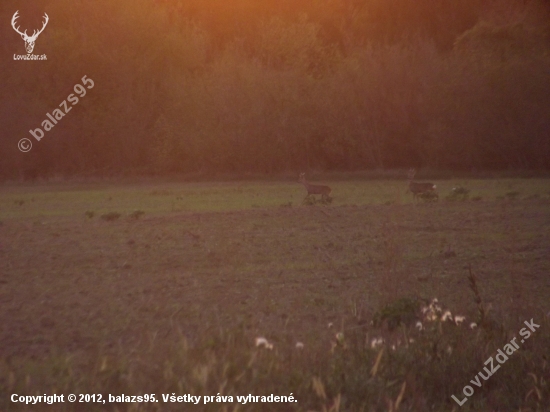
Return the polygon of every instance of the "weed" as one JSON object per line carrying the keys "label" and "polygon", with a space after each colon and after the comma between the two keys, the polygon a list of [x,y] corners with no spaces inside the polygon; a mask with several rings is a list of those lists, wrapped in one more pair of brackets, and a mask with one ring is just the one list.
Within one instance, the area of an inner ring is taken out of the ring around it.
{"label": "weed", "polygon": [[476,304],[478,312],[478,324],[484,324],[486,317],[486,310],[477,286],[477,279],[471,269],[471,264],[468,267],[469,272],[468,277],[469,286],[474,295],[474,301]]}
{"label": "weed", "polygon": [[421,199],[426,202],[435,202],[439,200],[439,196],[437,192],[433,191],[427,191],[429,192],[424,192],[419,194],[420,199]]}
{"label": "weed", "polygon": [[332,197],[328,197],[322,198],[318,200],[313,195],[309,195],[304,198],[304,199],[302,203],[303,205],[312,206],[317,204],[328,205],[332,203],[333,199]]}
{"label": "weed", "polygon": [[464,201],[468,200],[469,196],[470,190],[460,186],[456,186],[458,187],[453,188],[451,192],[447,197],[446,195],[446,200],[451,201]]}
{"label": "weed", "polygon": [[89,210],[85,212],[85,216],[89,219],[91,219],[95,216],[95,212],[90,210]]}
{"label": "weed", "polygon": [[145,214],[145,212],[141,210],[134,210],[129,216],[131,219],[136,220],[138,219]]}
{"label": "weed", "polygon": [[401,325],[409,326],[419,319],[420,308],[425,301],[419,298],[404,297],[387,304],[374,314],[373,319],[373,326],[378,327],[385,324],[390,331],[394,330]]}
{"label": "weed", "polygon": [[105,220],[106,221],[114,221],[119,219],[121,215],[120,213],[116,212],[111,212],[101,215],[101,219]]}

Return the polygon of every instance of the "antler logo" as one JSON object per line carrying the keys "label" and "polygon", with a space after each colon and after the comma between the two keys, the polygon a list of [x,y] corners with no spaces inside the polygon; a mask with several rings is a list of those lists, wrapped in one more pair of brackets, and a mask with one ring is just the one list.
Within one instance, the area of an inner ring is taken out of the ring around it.
{"label": "antler logo", "polygon": [[29,37],[26,32],[21,32],[17,26],[16,28],[16,21],[18,17],[18,11],[16,11],[12,19],[11,23],[13,28],[17,33],[21,35],[22,38],[25,42],[25,47],[28,54],[32,53],[34,48],[36,39],[42,32],[45,28],[49,20],[48,16],[45,12],[44,16],[45,20],[41,29],[39,30],[34,30],[33,35]]}

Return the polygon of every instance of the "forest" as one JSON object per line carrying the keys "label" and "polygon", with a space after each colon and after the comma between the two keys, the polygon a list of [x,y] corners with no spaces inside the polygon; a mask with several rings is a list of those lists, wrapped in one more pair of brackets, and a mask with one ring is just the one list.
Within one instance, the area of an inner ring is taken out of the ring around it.
{"label": "forest", "polygon": [[[24,3],[8,0],[0,4],[1,35],[0,140],[0,180],[26,180],[88,176],[107,177],[130,176],[278,174],[305,171],[351,171],[408,168],[467,171],[496,170],[549,170],[550,151],[550,3],[544,0],[211,0],[42,0]],[[94,85],[39,141],[31,135],[68,96],[75,93],[85,75]],[[30,33],[43,26],[45,12],[50,19],[36,40],[33,54],[47,56],[47,60],[20,60],[15,57],[26,53],[25,44],[10,22],[17,10],[19,30]],[[33,149],[25,153],[18,149],[19,140],[30,139]]]}

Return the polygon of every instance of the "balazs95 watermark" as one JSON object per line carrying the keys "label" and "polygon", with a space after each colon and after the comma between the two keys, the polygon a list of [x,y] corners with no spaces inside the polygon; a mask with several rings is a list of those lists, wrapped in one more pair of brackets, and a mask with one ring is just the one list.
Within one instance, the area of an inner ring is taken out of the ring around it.
{"label": "balazs95 watermark", "polygon": [[[79,102],[79,98],[75,94],[71,93],[59,106],[61,108],[57,108],[50,113],[46,114],[47,119],[43,120],[41,124],[42,128],[39,127],[34,129],[30,129],[29,132],[33,138],[39,141],[44,137],[45,133],[51,131],[58,122]],[[77,83],[72,90],[82,99],[86,94],[86,90],[85,86],[89,89],[93,88],[95,84],[92,79],[88,78],[86,75],[81,78],[83,85]],[[27,138],[24,138],[19,141],[18,146],[19,150],[23,152],[28,152],[32,149],[32,144],[31,140]],[[67,101],[73,105],[71,106],[68,105]]]}

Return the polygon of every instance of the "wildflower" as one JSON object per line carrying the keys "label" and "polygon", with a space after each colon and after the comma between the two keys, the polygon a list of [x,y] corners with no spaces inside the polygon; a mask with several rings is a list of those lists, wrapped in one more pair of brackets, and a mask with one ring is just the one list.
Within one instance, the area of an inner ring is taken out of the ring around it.
{"label": "wildflower", "polygon": [[[438,314],[442,313],[442,308],[439,306],[437,298],[434,298],[428,306],[421,309],[422,312],[426,321],[435,321],[439,319]],[[447,313],[444,315],[446,321],[447,316],[450,316],[451,316],[450,312],[448,312],[449,314],[447,315]]]}
{"label": "wildflower", "polygon": [[466,318],[465,316],[455,316],[455,324],[458,325],[462,323]]}
{"label": "wildflower", "polygon": [[296,348],[298,349],[302,349],[304,348],[304,344],[301,342],[297,342],[296,344]]}
{"label": "wildflower", "polygon": [[329,329],[333,327],[333,323],[331,321],[330,323],[329,321],[328,326]]}
{"label": "wildflower", "polygon": [[477,327],[477,324],[474,322],[472,322],[469,327],[471,328],[469,329],[473,329]]}
{"label": "wildflower", "polygon": [[420,330],[423,330],[423,326],[421,321],[417,321],[415,326],[418,330],[422,331]]}
{"label": "wildflower", "polygon": [[436,314],[432,312],[430,313],[426,316],[426,320],[429,321],[436,321],[438,318]]}
{"label": "wildflower", "polygon": [[441,318],[442,323],[443,322],[449,320],[449,319],[452,320],[452,315],[450,311],[446,311]]}
{"label": "wildflower", "polygon": [[273,344],[269,343],[267,339],[263,337],[257,337],[255,341],[255,343],[256,347],[263,346],[267,349],[273,349]]}
{"label": "wildflower", "polygon": [[[438,313],[442,311],[441,307],[438,304],[438,299],[436,298],[434,298],[431,302],[429,306],[426,311],[437,312],[439,312]],[[425,313],[424,311],[423,313]]]}
{"label": "wildflower", "polygon": [[343,344],[344,340],[344,334],[342,332],[338,332],[335,336],[336,340],[339,344]]}
{"label": "wildflower", "polygon": [[384,339],[382,338],[373,338],[370,345],[372,349],[376,348],[378,346],[382,345],[384,343]]}

